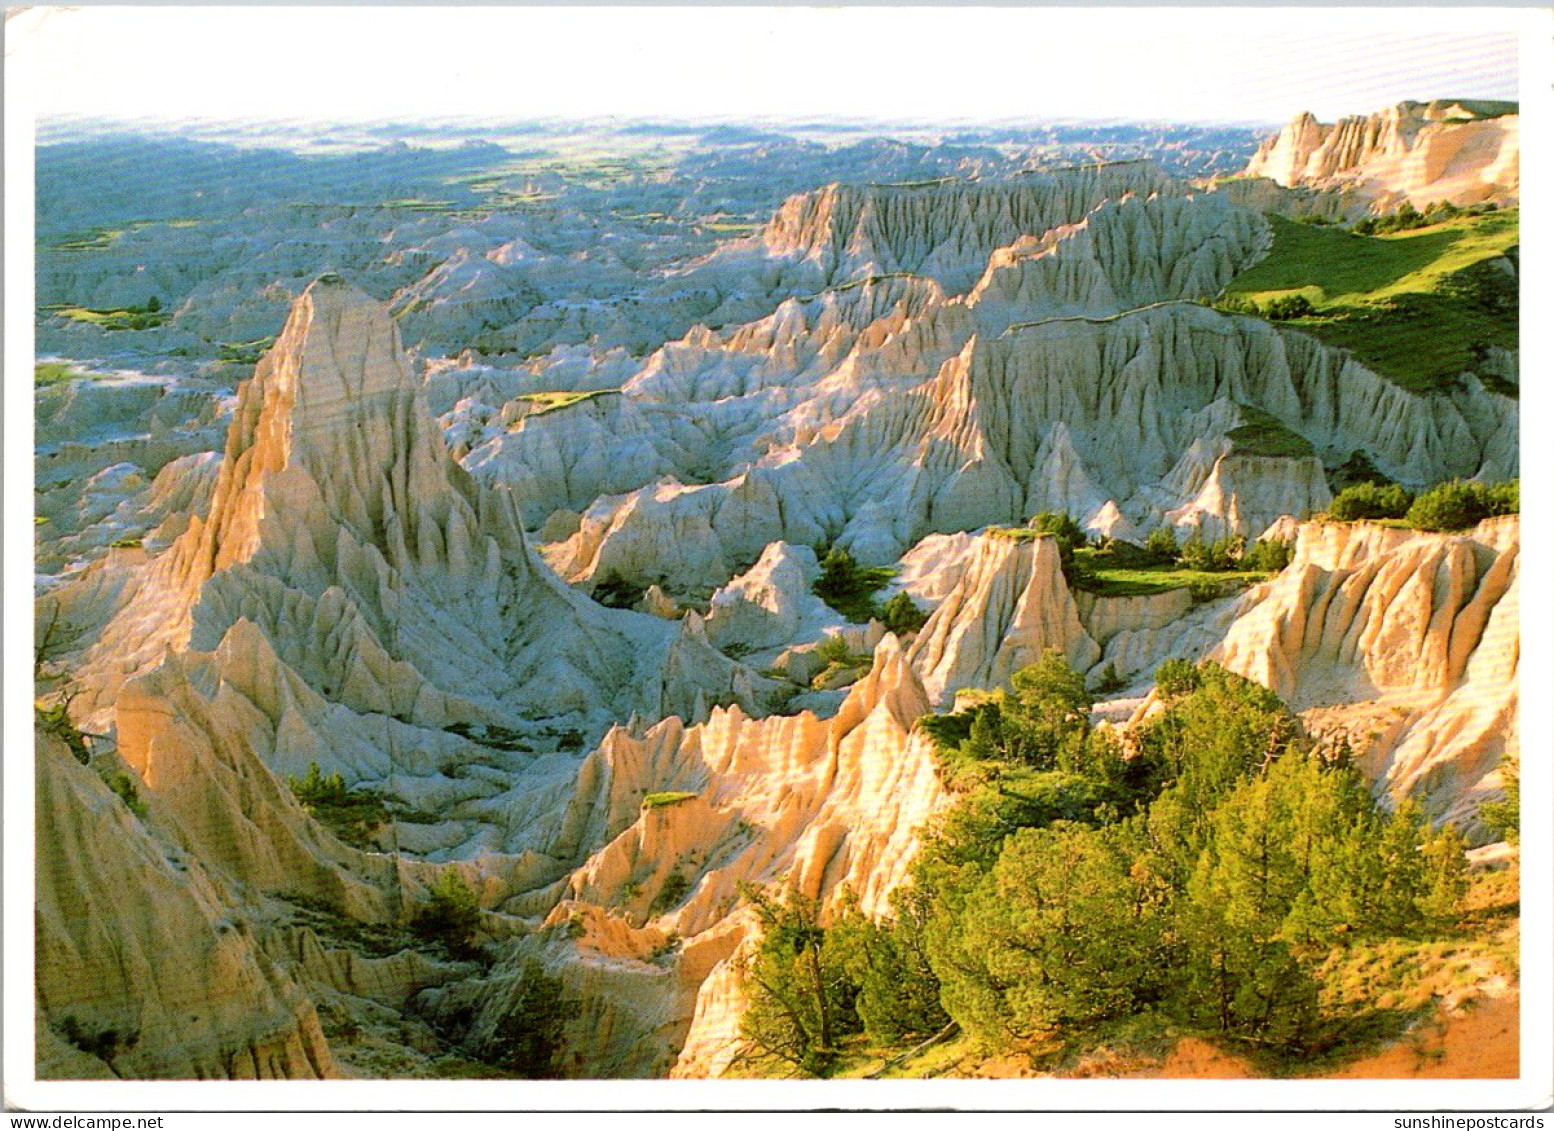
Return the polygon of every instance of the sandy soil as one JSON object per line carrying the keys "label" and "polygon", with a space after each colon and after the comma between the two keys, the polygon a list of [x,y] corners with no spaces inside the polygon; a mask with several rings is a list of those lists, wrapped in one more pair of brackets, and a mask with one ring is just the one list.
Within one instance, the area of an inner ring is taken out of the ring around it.
{"label": "sandy soil", "polygon": [[[1519,995],[1479,999],[1468,1009],[1438,1015],[1434,1021],[1421,1025],[1398,1043],[1322,1076],[1330,1078],[1359,1079],[1399,1079],[1422,1078],[1467,1079],[1512,1078],[1519,1076]],[[1152,1078],[1238,1079],[1259,1076],[1248,1062],[1197,1037],[1180,1041],[1157,1069],[1137,1074]]]}

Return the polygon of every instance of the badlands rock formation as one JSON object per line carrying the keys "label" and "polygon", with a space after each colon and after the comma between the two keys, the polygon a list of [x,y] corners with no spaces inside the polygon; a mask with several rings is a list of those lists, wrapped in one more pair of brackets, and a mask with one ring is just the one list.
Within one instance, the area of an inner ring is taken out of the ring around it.
{"label": "badlands rock formation", "polygon": [[[571,1076],[715,1076],[739,1050],[739,962],[757,927],[739,886],[791,887],[833,908],[846,891],[880,915],[946,799],[920,718],[1056,649],[1095,686],[1125,681],[1124,717],[1164,659],[1212,657],[1289,697],[1314,728],[1343,731],[1381,788],[1472,828],[1501,754],[1516,750],[1516,520],[1453,536],[1300,521],[1330,503],[1329,471],[1359,453],[1407,485],[1516,474],[1517,402],[1467,376],[1446,394],[1412,394],[1312,338],[1204,305],[1268,249],[1267,221],[1222,194],[1197,193],[1143,161],[974,181],[830,186],[792,196],[756,235],[675,260],[600,240],[591,214],[569,211],[538,232],[503,219],[400,217],[388,236],[363,216],[324,216],[312,251],[392,258],[363,273],[397,312],[332,274],[309,285],[235,399],[201,388],[65,385],[40,404],[40,622],[60,625],[44,670],[91,739],[84,765],[49,735],[39,740],[39,1066],[59,1075],[417,1075],[446,1069],[445,1056],[500,1058],[537,967],[575,1008],[553,1067]],[[1198,602],[1185,590],[1130,599],[1069,592],[1056,543],[1024,525],[1040,510],[1066,511],[1096,536],[1140,540],[1161,525],[1189,534],[1298,537],[1294,565],[1243,595]],[[845,619],[813,592],[826,546],[896,572],[877,598],[907,593],[928,620],[907,638]],[[383,821],[349,845],[286,784],[313,764],[381,797]],[[476,896],[483,958],[440,951],[412,930],[434,887],[453,874]],[[1457,128],[1444,108],[1419,129],[1309,147],[1301,170],[1374,155]],[[401,322],[423,343],[531,343],[533,356],[414,359],[401,347]],[[168,334],[221,316],[185,310]]]}
{"label": "badlands rock formation", "polygon": [[36,930],[39,1077],[312,1078],[336,1074],[312,1004],[295,980],[260,951],[250,928],[230,915],[231,895],[183,845],[157,836],[56,738],[40,732],[37,747],[37,811],[39,843],[49,847],[37,857]]}
{"label": "badlands rock formation", "polygon": [[982,537],[969,559],[959,566],[960,579],[934,610],[913,644],[908,658],[921,675],[928,698],[942,709],[948,707],[959,689],[1006,685],[1014,672],[1037,661],[1049,650],[1059,651],[1077,671],[1091,668],[1101,651],[1086,633],[1061,574],[1057,544],[1049,535],[1032,539],[996,534]]}
{"label": "badlands rock formation", "polygon": [[[577,914],[584,927],[564,976],[596,986],[589,996],[625,998],[618,1008],[632,1008],[631,964],[620,974],[623,957],[641,962],[671,934],[682,939],[672,970],[675,1009],[613,1024],[612,1056],[623,1070],[678,1053],[677,1075],[715,1074],[737,1047],[738,1016],[724,1002],[733,957],[754,926],[748,908],[739,909],[738,886],[742,882],[789,887],[829,905],[845,890],[857,896],[865,913],[882,914],[890,890],[905,879],[920,829],[944,799],[929,741],[913,727],[930,703],[894,636],[879,645],[869,677],[854,687],[833,719],[808,714],[752,721],[736,708],[718,711],[701,727],[686,728],[671,718],[638,737],[617,729],[583,767],[568,816],[582,838],[601,845],[573,875],[551,923]],[[655,912],[652,901],[672,872],[685,877],[687,895],[668,912]],[[643,807],[643,797],[660,791],[692,795],[659,807]]]}
{"label": "badlands rock formation", "polygon": [[761,238],[768,256],[814,265],[831,284],[870,275],[903,272],[934,278],[954,294],[972,286],[992,253],[1023,236],[1037,236],[1077,221],[1106,200],[1117,200],[1128,193],[1148,194],[1171,187],[1173,183],[1148,161],[1084,167],[1058,174],[1044,174],[1000,184],[978,185],[949,181],[919,185],[834,186],[790,198],[778,211]]}
{"label": "badlands rock formation", "polygon": [[[1015,241],[995,254],[967,294],[951,298],[921,279],[880,276],[781,307],[772,317],[728,332],[701,331],[658,352],[617,396],[522,418],[513,431],[471,451],[469,463],[483,479],[513,483],[528,523],[561,510],[582,515],[577,525],[547,525],[547,558],[567,580],[586,585],[610,577],[706,594],[775,540],[835,543],[869,564],[892,564],[925,535],[1022,520],[1040,509],[1065,510],[1099,534],[1139,538],[1163,522],[1208,537],[1257,534],[1282,514],[1319,511],[1330,498],[1324,471],[1360,449],[1387,473],[1412,484],[1454,475],[1505,478],[1516,463],[1516,404],[1468,378],[1449,396],[1419,396],[1374,375],[1341,352],[1254,319],[1227,317],[1182,299],[1211,295],[1267,245],[1263,221],[1216,198],[1160,197],[1102,205],[1080,223]],[[1311,443],[1311,456],[1266,456],[1236,438],[1272,425]],[[671,543],[678,559],[674,578],[662,566]],[[801,228],[830,249],[819,223]]]}
{"label": "badlands rock formation", "polygon": [[1379,787],[1399,798],[1411,797],[1463,827],[1477,830],[1476,809],[1500,783],[1492,775],[1502,757],[1517,753],[1519,570],[1519,523],[1512,517],[1492,519],[1461,535],[1424,534],[1365,524],[1308,524],[1300,527],[1293,563],[1276,579],[1250,591],[1212,659],[1275,690],[1298,710],[1343,705],[1343,710],[1313,711],[1321,722],[1349,735],[1363,766]]}
{"label": "badlands rock formation", "polygon": [[1384,211],[1406,201],[1421,209],[1437,200],[1466,205],[1486,201],[1515,204],[1519,193],[1519,120],[1516,103],[1439,100],[1428,103],[1404,102],[1368,116],[1347,117],[1330,126],[1321,124],[1309,113],[1299,115],[1274,137],[1264,142],[1245,170],[1246,177],[1266,177],[1281,185],[1353,191]]}

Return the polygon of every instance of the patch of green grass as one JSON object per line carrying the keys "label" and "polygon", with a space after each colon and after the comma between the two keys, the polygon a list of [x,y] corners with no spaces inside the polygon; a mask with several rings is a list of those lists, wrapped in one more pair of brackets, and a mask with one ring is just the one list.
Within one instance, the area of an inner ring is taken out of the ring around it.
{"label": "patch of green grass", "polygon": [[[1187,565],[1174,554],[1160,555],[1125,542],[1115,542],[1104,548],[1080,548],[1075,550],[1073,567],[1065,573],[1071,587],[1103,597],[1146,596],[1178,589],[1189,589],[1196,599],[1207,599],[1232,593],[1268,578],[1272,574],[1264,570],[1240,569],[1209,569]],[[1232,557],[1221,564],[1232,566],[1237,563]]]}
{"label": "patch of green grass", "polygon": [[1207,595],[1216,590],[1227,594],[1267,579],[1268,573],[1245,571],[1214,572],[1165,567],[1156,569],[1102,569],[1085,579],[1080,588],[1099,596],[1112,597],[1144,596],[1179,589],[1187,589]]}
{"label": "patch of green grass", "polygon": [[699,795],[694,792],[669,791],[651,792],[645,795],[641,803],[641,809],[656,809],[665,808],[695,798]]}
{"label": "patch of green grass", "polygon": [[59,311],[61,315],[70,320],[95,325],[106,331],[144,330],[164,325],[172,315],[168,311],[131,308],[108,310],[99,310],[82,307],[66,307]]}
{"label": "patch of green grass", "polygon": [[1233,454],[1261,457],[1298,458],[1314,455],[1314,448],[1305,438],[1295,433],[1271,415],[1256,409],[1243,407],[1247,422],[1229,431],[1226,437],[1231,441]]}
{"label": "patch of green grass", "polygon": [[123,230],[104,228],[99,227],[80,233],[65,237],[53,245],[54,250],[63,251],[93,251],[108,249],[124,234]]}
{"label": "patch of green grass", "polygon": [[1381,301],[1405,293],[1433,293],[1442,280],[1472,265],[1504,254],[1519,243],[1519,211],[1512,209],[1452,220],[1432,227],[1376,237],[1357,236],[1344,230],[1296,223],[1276,215],[1267,217],[1274,230],[1274,244],[1267,258],[1238,276],[1226,292],[1263,300],[1294,291],[1305,293],[1319,307]]}
{"label": "patch of green grass", "polygon": [[142,540],[139,538],[125,538],[116,540],[110,543],[110,549],[137,549],[142,547]]}
{"label": "patch of green grass", "polygon": [[217,342],[219,360],[230,363],[248,365],[256,364],[264,353],[274,345],[276,337],[272,335],[249,342],[237,343]]}
{"label": "patch of green grass", "polygon": [[35,388],[43,388],[79,379],[88,379],[92,376],[64,363],[35,363]]}
{"label": "patch of green grass", "polygon": [[1122,543],[1114,550],[1079,549],[1075,553],[1076,569],[1072,570],[1071,586],[1104,597],[1122,597],[1145,596],[1180,589],[1190,589],[1196,597],[1207,598],[1231,593],[1266,579],[1270,574],[1264,571],[1195,569],[1176,562],[1161,561]]}
{"label": "patch of green grass", "polygon": [[383,202],[381,208],[417,212],[441,212],[457,207],[454,201],[442,201],[419,198],[403,198]]}
{"label": "patch of green grass", "polygon": [[993,536],[1019,542],[1032,541],[1044,537],[1053,537],[1049,532],[1041,531],[1029,526],[996,526],[988,528],[987,533]]}
{"label": "patch of green grass", "polygon": [[[536,407],[527,415],[536,416],[564,409],[592,400],[620,393],[620,389],[600,389],[584,391],[548,391],[524,394],[520,394],[516,399],[527,401]],[[513,425],[515,429],[521,421]]]}
{"label": "patch of green grass", "polygon": [[1374,237],[1269,216],[1275,238],[1268,257],[1236,278],[1226,292],[1226,300],[1262,303],[1300,294],[1315,308],[1312,316],[1293,320],[1293,324],[1328,344],[1346,349],[1375,372],[1414,392],[1445,390],[1486,345],[1513,348],[1518,344],[1516,283],[1489,263],[1519,245],[1519,212],[1513,209],[1456,218],[1429,227]]}

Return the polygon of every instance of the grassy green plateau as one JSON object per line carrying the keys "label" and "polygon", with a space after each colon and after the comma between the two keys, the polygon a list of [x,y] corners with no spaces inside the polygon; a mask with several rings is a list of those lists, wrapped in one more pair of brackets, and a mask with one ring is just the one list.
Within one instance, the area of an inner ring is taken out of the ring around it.
{"label": "grassy green plateau", "polygon": [[1475,349],[1487,345],[1514,348],[1518,341],[1516,284],[1489,264],[1519,243],[1519,211],[1510,209],[1473,216],[1461,216],[1431,227],[1380,236],[1364,237],[1340,229],[1297,223],[1271,214],[1274,242],[1268,257],[1235,279],[1225,294],[1260,302],[1288,295],[1301,294],[1316,307],[1314,316],[1292,320],[1290,325],[1351,353],[1375,372],[1414,392],[1445,391],[1462,371],[1473,367]]}

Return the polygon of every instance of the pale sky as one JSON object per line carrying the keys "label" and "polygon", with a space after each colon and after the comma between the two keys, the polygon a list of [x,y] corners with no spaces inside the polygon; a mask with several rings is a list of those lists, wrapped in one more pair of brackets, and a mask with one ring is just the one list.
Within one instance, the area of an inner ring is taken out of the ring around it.
{"label": "pale sky", "polygon": [[888,121],[978,121],[1059,118],[1281,121],[1304,109],[1323,119],[1375,110],[1409,97],[1517,98],[1515,33],[1527,14],[1495,9],[1250,9],[856,8],[133,8],[30,9],[8,23],[6,95],[26,90],[40,119],[60,116],[345,121],[478,117],[861,118]]}

